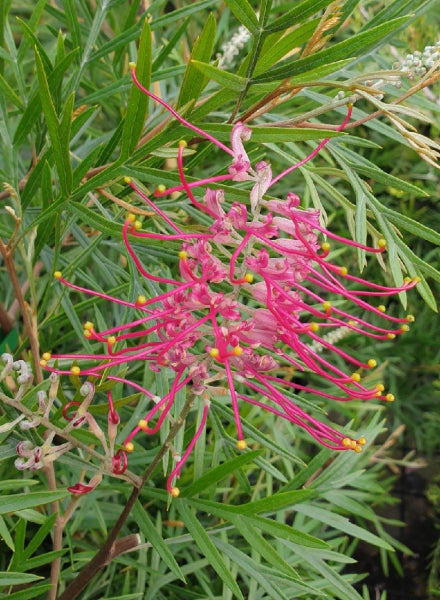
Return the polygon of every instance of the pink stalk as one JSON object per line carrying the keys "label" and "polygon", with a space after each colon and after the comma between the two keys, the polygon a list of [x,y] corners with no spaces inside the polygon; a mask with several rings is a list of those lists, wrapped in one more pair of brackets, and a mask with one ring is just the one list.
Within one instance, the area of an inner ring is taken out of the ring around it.
{"label": "pink stalk", "polygon": [[[272,180],[269,186],[269,188],[271,187],[281,179],[296,169],[305,164],[315,157],[324,146],[329,142],[331,138],[326,138],[320,142],[318,146],[305,158],[290,167],[274,178]],[[337,132],[343,130],[349,121],[351,117],[352,111],[352,105],[348,103],[347,107],[348,111],[343,123],[337,128]]]}
{"label": "pink stalk", "polygon": [[242,278],[240,279],[234,279],[235,265],[237,259],[241,252],[248,242],[252,235],[251,233],[247,233],[236,249],[232,255],[230,262],[229,271],[229,279],[231,283],[236,284],[240,284],[245,282],[246,280]]}
{"label": "pink stalk", "polygon": [[171,280],[164,278],[152,275],[145,270],[142,265],[140,261],[132,248],[128,239],[127,232],[130,225],[131,224],[129,220],[126,220],[123,230],[123,237],[125,245],[127,250],[134,262],[139,272],[145,277],[150,280],[157,282],[166,283],[179,286],[181,282],[175,280]]}
{"label": "pink stalk", "polygon": [[161,97],[157,96],[144,87],[138,80],[136,74],[136,66],[134,63],[130,63],[130,68],[131,76],[136,86],[149,97],[162,106],[182,124],[202,137],[210,141],[230,155],[234,155],[230,149],[208,133],[197,127],[182,117],[166,102]]}
{"label": "pink stalk", "polygon": [[169,195],[176,192],[180,192],[186,190],[187,187],[191,188],[195,187],[199,187],[208,184],[221,182],[229,180],[232,180],[232,175],[228,174],[229,175],[223,175],[213,176],[206,178],[191,182],[186,181],[185,185],[174,186],[170,188],[163,189],[156,189],[154,193],[154,197],[161,197]]}
{"label": "pink stalk", "polygon": [[202,433],[205,429],[210,406],[209,401],[205,400],[200,424],[182,457],[177,462],[174,468],[168,476],[166,486],[168,491],[176,498],[179,494],[179,489],[171,486],[175,477],[179,477],[182,468],[191,454],[194,447]]}
{"label": "pink stalk", "polygon": [[179,233],[183,233],[179,227],[161,210],[159,208],[156,204],[149,199],[131,179],[130,177],[125,177],[124,180],[152,209],[172,228]]}
{"label": "pink stalk", "polygon": [[177,161],[178,169],[183,188],[186,192],[188,197],[194,206],[202,211],[215,218],[215,214],[205,205],[197,201],[194,196],[192,192],[191,187],[187,182],[185,177],[183,165],[183,151],[186,146],[186,142],[179,142],[178,155]]}

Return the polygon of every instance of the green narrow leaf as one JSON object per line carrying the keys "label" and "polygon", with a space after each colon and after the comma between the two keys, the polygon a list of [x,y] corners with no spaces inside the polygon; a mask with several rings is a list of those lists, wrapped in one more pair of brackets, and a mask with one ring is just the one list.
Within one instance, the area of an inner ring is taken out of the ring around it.
{"label": "green narrow leaf", "polygon": [[37,532],[32,536],[23,552],[23,561],[25,561],[37,550],[41,547],[45,539],[50,533],[57,518],[57,513],[51,514],[39,528]]}
{"label": "green narrow leaf", "polygon": [[262,450],[256,450],[243,453],[233,458],[214,468],[209,470],[192,484],[181,491],[181,498],[190,497],[199,493],[232,474],[233,472],[251,462],[262,454]]}
{"label": "green narrow leaf", "polygon": [[203,9],[219,3],[218,0],[202,0],[198,2],[191,2],[185,6],[185,5],[178,9],[173,10],[166,14],[152,21],[151,26],[153,32],[158,29],[169,25],[182,18],[196,14]]}
{"label": "green narrow leaf", "polygon": [[131,514],[135,520],[140,530],[144,535],[147,540],[151,543],[153,547],[168,567],[181,581],[185,582],[185,578],[172,553],[165,543],[163,539],[156,529],[156,527],[139,501],[136,501]]}
{"label": "green narrow leaf", "polygon": [[289,525],[270,519],[258,516],[251,516],[253,517],[248,517],[253,525],[264,532],[277,538],[285,539],[302,546],[319,549],[328,549],[329,545],[325,542],[313,536],[303,532]]}
{"label": "green narrow leaf", "polygon": [[82,45],[80,23],[76,10],[77,3],[73,0],[63,0],[64,9],[64,15],[67,22],[67,26],[66,30],[68,34],[71,38],[73,48],[77,48],[78,50],[82,51]]}
{"label": "green narrow leaf", "polygon": [[216,31],[216,21],[212,13],[211,13],[200,35],[195,42],[183,79],[177,103],[178,108],[185,105],[189,102],[198,99],[203,89],[207,82],[207,78],[203,76],[203,72],[195,68],[194,61],[200,61],[204,64],[210,60],[214,46]]}
{"label": "green narrow leaf", "polygon": [[297,490],[289,492],[280,492],[272,495],[240,506],[239,509],[240,513],[248,515],[264,512],[274,512],[284,508],[292,507],[295,504],[313,496],[314,492],[311,490],[305,489],[303,490]]}
{"label": "green narrow leaf", "polygon": [[254,83],[273,81],[292,77],[299,74],[304,73],[312,69],[332,63],[339,60],[344,60],[348,57],[354,57],[358,51],[364,52],[375,43],[407,21],[407,17],[403,17],[382,24],[367,31],[363,31],[345,40],[309,56],[299,59],[295,57],[291,59],[287,59],[280,63],[280,66],[258,76],[252,79]]}
{"label": "green narrow leaf", "polygon": [[24,111],[24,106],[21,100],[9,84],[0,73],[0,90],[4,96],[6,98],[16,106],[20,111]]}
{"label": "green narrow leaf", "polygon": [[[38,88],[31,96],[28,101],[27,106],[21,118],[14,135],[14,144],[21,145],[29,134],[31,129],[39,118],[42,108],[39,92]],[[50,74],[47,79],[49,89],[58,89],[61,83],[65,73],[77,54],[77,49],[66,55],[64,59],[57,65]]]}
{"label": "green narrow leaf", "polygon": [[295,506],[296,511],[309,517],[317,520],[347,534],[371,544],[385,549],[388,551],[394,551],[391,545],[369,531],[361,527],[350,522],[349,519],[329,510],[316,506],[303,504],[299,504]]}
{"label": "green narrow leaf", "polygon": [[14,585],[23,584],[29,584],[35,581],[43,579],[43,577],[31,574],[22,573],[18,572],[0,572],[0,586]]}
{"label": "green narrow leaf", "polygon": [[[367,237],[367,229],[366,206],[366,199],[361,189],[356,198],[355,223],[355,240],[361,244],[366,245]],[[360,269],[362,270],[365,264],[366,250],[357,247],[358,264]]]}
{"label": "green narrow leaf", "polygon": [[[293,142],[315,140],[321,140],[324,138],[342,137],[347,135],[341,132],[331,130],[296,128],[265,126],[252,126],[248,128],[252,131],[251,140],[254,142],[267,143]],[[229,141],[231,136],[232,125],[220,123],[210,123],[206,124],[195,122],[196,125],[202,127],[207,132],[215,136],[222,141]]]}
{"label": "green narrow leaf", "polygon": [[31,486],[36,485],[39,483],[35,478],[34,480],[30,479],[20,479],[11,479],[0,481],[0,490],[4,491],[5,490],[16,490],[17,488]]}
{"label": "green narrow leaf", "polygon": [[247,79],[243,77],[234,74],[197,60],[192,60],[191,63],[196,69],[223,87],[234,91],[239,92],[245,89],[247,83]]}
{"label": "green narrow leaf", "polygon": [[136,40],[140,37],[142,38],[142,30],[143,32],[142,24],[144,24],[145,18],[141,17],[138,22],[104,44],[95,52],[91,54],[88,60],[88,65],[100,59],[121,48],[126,48],[131,41]]}
{"label": "green narrow leaf", "polygon": [[176,501],[176,506],[182,517],[188,530],[201,551],[208,560],[210,564],[225,584],[239,600],[244,600],[242,593],[221,555],[199,521],[186,504],[184,500]]}
{"label": "green narrow leaf", "polygon": [[[143,130],[148,107],[149,97],[133,85],[131,90],[126,112],[124,127],[122,133],[122,139],[121,158],[127,158],[136,147]],[[141,84],[148,89],[150,85],[151,75],[151,31],[148,21],[146,20],[143,27],[139,45],[136,69],[136,75]]]}
{"label": "green narrow leaf", "polygon": [[331,0],[304,0],[303,2],[297,3],[294,7],[287,11],[279,18],[268,24],[266,31],[273,32],[288,28],[297,23],[304,22],[309,17],[326,7],[331,3]]}
{"label": "green narrow leaf", "polygon": [[[115,238],[121,238],[122,234],[121,224],[110,220],[92,209],[77,202],[69,202],[69,210],[74,214],[78,215],[83,223],[87,223],[88,225],[93,227],[102,233],[109,235]],[[53,204],[46,212],[48,218],[53,215]]]}
{"label": "green narrow leaf", "polygon": [[42,554],[40,554],[32,558],[28,559],[23,563],[25,571],[36,569],[44,565],[50,564],[56,559],[62,556],[68,549],[64,549],[62,550],[52,551]]}
{"label": "green narrow leaf", "polygon": [[[279,499],[270,497],[246,505],[236,506],[230,506],[212,501],[193,499],[188,500],[189,504],[207,513],[212,514],[220,518],[233,522],[245,512],[246,517],[250,519],[253,525],[259,529],[277,538],[287,539],[298,544],[314,548],[319,548],[324,549],[328,548],[328,544],[308,534],[306,534],[286,524],[264,517],[256,516],[252,510],[260,510],[262,506],[270,506],[271,502],[275,506]],[[291,499],[287,506],[291,506],[296,500],[300,502],[305,497],[300,494],[305,491],[308,497],[309,490],[298,490],[296,494],[291,492],[286,494],[282,494],[281,503],[274,507],[264,512],[273,512],[280,509],[280,504],[285,508],[287,498]],[[258,507],[252,507],[255,503]]]}
{"label": "green narrow leaf", "polygon": [[272,544],[267,541],[253,526],[251,520],[250,520],[243,516],[238,516],[234,520],[234,525],[244,539],[246,539],[250,546],[270,564],[291,577],[300,580],[298,573],[289,565],[275,549]]}
{"label": "green narrow leaf", "polygon": [[45,50],[40,41],[26,22],[21,19],[17,16],[17,21],[24,34],[29,41],[37,50],[47,76],[49,75],[53,68],[52,64]]}
{"label": "green narrow leaf", "polygon": [[[73,116],[74,96],[75,97],[73,92],[65,103],[59,126],[59,137],[65,140],[70,140],[70,136]],[[67,152],[69,152],[69,145],[67,142]],[[70,155],[69,157],[69,165],[70,163]]]}
{"label": "green narrow leaf", "polygon": [[268,35],[265,40],[254,71],[255,76],[266,71],[276,63],[286,56],[292,49],[300,46],[305,42],[309,40],[317,25],[321,19],[317,18],[302,24],[292,31],[288,32],[280,38],[279,32]]}
{"label": "green narrow leaf", "polygon": [[31,508],[60,500],[70,495],[67,491],[50,492],[42,491],[40,492],[33,492],[26,494],[16,494],[0,497],[0,514],[6,514],[15,512],[27,508]]}
{"label": "green narrow leaf", "polygon": [[414,7],[414,0],[393,0],[395,1],[383,3],[383,9],[376,13],[370,21],[366,23],[366,29],[369,29],[380,24],[390,20],[404,13],[408,14],[411,13]]}
{"label": "green narrow leaf", "polygon": [[386,207],[385,207],[383,212],[389,221],[412,233],[418,237],[422,238],[435,244],[440,246],[440,234],[434,230],[411,218]]}
{"label": "green narrow leaf", "polygon": [[157,73],[163,63],[170,54],[175,47],[177,43],[185,32],[187,31],[188,25],[190,19],[188,17],[177,30],[173,34],[171,38],[167,40],[162,49],[159,53],[154,60],[152,68],[153,73]]}
{"label": "green narrow leaf", "polygon": [[[36,47],[35,49],[35,60],[39,85],[39,93],[42,106],[45,117],[49,135],[52,145],[55,163],[57,168],[58,176],[62,193],[67,198],[70,194],[72,183],[72,171],[70,159],[69,144],[69,138],[65,139],[59,132],[60,125],[51,96],[50,91],[42,62]],[[72,96],[68,108],[73,108],[73,98]],[[65,123],[64,127],[66,131]]]}
{"label": "green narrow leaf", "polygon": [[226,4],[234,15],[240,23],[246,27],[251,33],[256,33],[259,27],[259,23],[255,13],[255,10],[247,0],[225,0]]}
{"label": "green narrow leaf", "polygon": [[30,600],[34,598],[38,598],[40,599],[44,598],[47,592],[52,588],[52,584],[44,584],[40,585],[32,585],[32,587],[12,593],[13,594],[8,594],[7,599],[10,600]]}
{"label": "green narrow leaf", "polygon": [[438,308],[436,299],[431,289],[423,276],[419,272],[418,276],[419,276],[421,280],[417,287],[417,291],[429,307],[434,312],[438,313]]}
{"label": "green narrow leaf", "polygon": [[2,516],[0,516],[0,539],[3,539],[4,543],[13,551],[11,552],[15,552],[15,549],[14,542],[10,534],[9,529]]}
{"label": "green narrow leaf", "polygon": [[[267,593],[266,597],[272,600],[289,600],[280,587],[275,583],[280,579],[275,570],[265,567],[234,546],[214,537],[214,542],[219,549],[233,561],[252,579],[258,584],[259,588]],[[280,583],[292,581],[295,585],[296,590],[298,587],[308,595],[301,594],[301,597],[315,597],[320,592],[305,583],[303,584],[299,583],[297,579],[284,575],[283,579]]]}

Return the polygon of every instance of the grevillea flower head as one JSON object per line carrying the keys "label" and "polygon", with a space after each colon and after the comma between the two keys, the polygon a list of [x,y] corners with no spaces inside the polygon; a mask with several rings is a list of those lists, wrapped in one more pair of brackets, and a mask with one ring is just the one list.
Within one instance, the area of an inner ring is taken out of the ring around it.
{"label": "grevillea flower head", "polygon": [[[341,330],[356,333],[374,340],[390,340],[409,329],[408,323],[415,319],[410,315],[400,318],[386,314],[384,307],[375,301],[413,288],[419,280],[407,278],[400,287],[388,287],[365,280],[329,260],[330,245],[326,240],[331,239],[341,246],[361,249],[372,254],[382,253],[386,246],[384,239],[377,239],[372,247],[335,235],[322,226],[319,211],[300,209],[298,195],[290,192],[285,199],[264,198],[269,189],[296,168],[312,158],[329,141],[324,139],[307,158],[273,178],[270,165],[263,161],[252,168],[245,147],[252,131],[238,122],[232,129],[230,148],[184,119],[165,102],[143,87],[136,78],[135,66],[131,65],[132,79],[138,88],[163,106],[186,127],[213,143],[233,158],[227,174],[188,183],[182,162],[186,143],[180,142],[176,154],[181,185],[167,189],[160,185],[150,198],[129,176],[123,180],[162,220],[167,233],[146,232],[134,215],[128,215],[122,229],[124,244],[141,277],[164,287],[163,294],[148,298],[141,295],[133,302],[81,287],[67,280],[57,271],[54,276],[66,287],[133,309],[135,316],[132,321],[98,332],[90,321],[84,327],[85,337],[103,344],[101,353],[69,354],[45,354],[40,364],[49,371],[120,382],[141,393],[150,400],[150,408],[115,454],[114,467],[120,473],[127,465],[126,453],[134,450],[134,440],[141,433],[155,435],[170,414],[177,393],[184,388],[202,402],[201,420],[185,452],[175,456],[175,464],[167,478],[167,488],[174,497],[180,493],[174,482],[207,424],[211,398],[222,388],[229,397],[237,434],[237,447],[243,451],[246,447],[240,413],[241,403],[254,405],[304,429],[321,444],[332,449],[361,451],[365,438],[352,439],[306,412],[298,403],[298,391],[341,403],[352,400],[392,401],[395,397],[385,393],[383,384],[370,386],[362,381],[364,373],[377,366],[374,358],[365,362],[336,346],[330,333]],[[174,279],[154,275],[142,264],[133,244],[149,240],[181,243],[177,255],[178,271]],[[187,233],[160,208],[159,198],[174,192],[184,192],[191,204],[212,220],[206,232]],[[161,398],[130,379],[128,367],[138,361],[147,362],[153,371],[166,371],[173,376],[170,391]],[[227,181],[251,182],[249,204],[228,204],[223,190],[205,187]],[[325,381],[324,390],[305,384],[311,373]],[[119,420],[109,391],[109,416],[116,427]],[[66,370],[50,365],[67,360],[76,362],[74,366]],[[202,199],[196,199],[192,190],[198,187],[205,191]],[[350,118],[352,108],[349,104],[347,117],[338,129],[343,129]],[[287,370],[296,373],[291,379],[285,375]],[[77,493],[89,491],[84,485]]]}

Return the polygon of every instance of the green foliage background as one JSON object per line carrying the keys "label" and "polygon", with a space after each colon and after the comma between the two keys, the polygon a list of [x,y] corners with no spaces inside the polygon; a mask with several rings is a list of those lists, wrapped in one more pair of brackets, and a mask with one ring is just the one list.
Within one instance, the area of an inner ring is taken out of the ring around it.
{"label": "green foliage background", "polygon": [[[361,431],[371,444],[361,456],[316,448],[301,431],[251,407],[243,409],[244,427],[253,448],[241,455],[235,449],[231,411],[221,398],[214,403],[208,435],[197,444],[192,463],[181,476],[182,497],[170,503],[164,487],[167,457],[149,480],[123,529],[123,534],[140,533],[142,543],[135,550],[118,556],[86,587],[81,599],[259,599],[334,598],[352,600],[371,597],[353,558],[359,539],[379,548],[384,571],[400,568],[396,550],[407,551],[386,532],[389,523],[378,508],[393,502],[388,467],[395,459],[383,445],[386,425],[407,424],[406,443],[428,457],[438,452],[439,422],[434,384],[438,371],[436,298],[439,280],[438,170],[420,157],[387,117],[394,115],[392,102],[416,84],[402,77],[402,88],[382,83],[383,101],[365,80],[385,80],[396,59],[436,41],[438,2],[418,0],[277,1],[225,0],[129,2],[120,0],[4,1],[0,13],[0,177],[7,184],[0,205],[0,238],[9,246],[41,351],[91,349],[81,332],[86,318],[104,327],[124,319],[124,309],[63,290],[52,282],[55,269],[76,283],[120,297],[155,294],[155,290],[134,277],[133,267],[122,255],[121,232],[126,203],[143,208],[121,179],[128,174],[152,192],[159,183],[171,185],[179,180],[172,168],[177,140],[193,136],[132,86],[127,62],[136,61],[139,78],[191,120],[227,143],[233,121],[251,114],[267,99],[282,99],[251,120],[250,160],[270,159],[275,173],[306,156],[323,136],[320,124],[334,125],[325,135],[335,137],[322,153],[277,186],[280,197],[293,190],[306,206],[320,207],[334,232],[364,241],[377,231],[387,239],[386,263],[367,262],[362,250],[349,258],[371,277],[400,285],[405,275],[421,277],[420,294],[401,295],[401,304],[418,318],[410,334],[396,342],[374,347],[359,342],[358,355],[380,357],[390,390],[399,399],[394,407],[352,404],[331,415],[350,431]],[[15,446],[25,433],[0,429],[0,599],[56,598],[49,588],[49,565],[60,556],[59,591],[63,591],[104,542],[131,491],[127,483],[108,478],[96,491],[73,502],[65,489],[94,468],[83,452],[62,457],[55,466],[58,491],[50,490],[44,473],[22,474],[14,469]],[[400,115],[434,141],[439,133],[439,87],[434,84],[407,98]],[[14,316],[13,330],[20,336],[14,352],[38,363],[29,348],[29,334],[14,306],[15,291],[5,262],[0,264],[0,304]],[[224,156],[204,142],[185,162],[192,177],[216,175],[228,167]],[[175,269],[177,247],[152,244],[138,249],[146,261],[167,277]],[[232,65],[220,70],[215,58],[242,23],[251,35]],[[123,387],[114,388],[127,433],[143,412],[142,399],[124,396]],[[151,462],[166,434],[165,427],[159,439],[147,439],[130,458],[130,469],[139,473]],[[182,198],[163,201],[160,206],[189,227],[205,222]],[[72,516],[65,524],[62,549],[53,550],[51,538],[55,522],[49,504],[56,500]],[[136,375],[140,384],[162,392],[169,388],[169,379],[140,365]],[[333,131],[345,116],[348,98],[365,91],[354,106],[354,120],[364,122],[340,135]],[[186,447],[199,416],[195,410],[175,440],[178,448]],[[64,384],[59,407],[75,396],[78,381]],[[337,16],[309,47],[326,10]],[[248,193],[226,184],[227,200],[244,200]],[[104,394],[98,389],[94,417],[105,419]],[[15,419],[16,411],[4,405],[0,425]],[[12,397],[14,385],[3,381],[1,393]],[[23,400],[34,407],[36,389],[31,389]],[[144,221],[152,229],[160,227],[153,216]],[[327,412],[332,408],[318,403],[311,410]],[[63,418],[59,409],[52,421],[62,426]],[[185,401],[182,393],[176,403],[176,415]],[[396,304],[388,309],[396,313],[404,309]],[[301,127],[308,119],[316,128]]]}

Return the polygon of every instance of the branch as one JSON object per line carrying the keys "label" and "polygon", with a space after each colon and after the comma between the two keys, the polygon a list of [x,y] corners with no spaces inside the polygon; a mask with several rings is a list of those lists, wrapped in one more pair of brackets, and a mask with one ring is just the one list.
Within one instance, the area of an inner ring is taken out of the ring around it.
{"label": "branch", "polygon": [[116,553],[116,549],[121,545],[122,541],[116,541],[117,536],[122,528],[142,490],[143,486],[152,475],[154,471],[168,450],[172,441],[183,424],[185,419],[191,408],[193,403],[193,398],[189,395],[181,412],[172,427],[164,443],[150,465],[145,472],[138,487],[134,487],[128,500],[118,520],[109,534],[106,541],[102,547],[86,567],[84,567],[73,581],[68,585],[63,593],[59,596],[57,600],[75,600],[84,589],[93,577],[117,555],[125,550]]}

